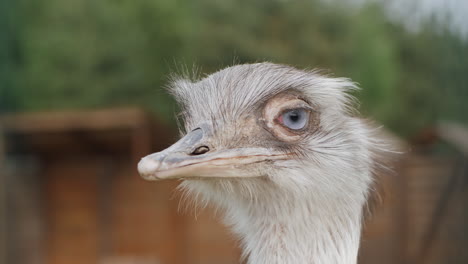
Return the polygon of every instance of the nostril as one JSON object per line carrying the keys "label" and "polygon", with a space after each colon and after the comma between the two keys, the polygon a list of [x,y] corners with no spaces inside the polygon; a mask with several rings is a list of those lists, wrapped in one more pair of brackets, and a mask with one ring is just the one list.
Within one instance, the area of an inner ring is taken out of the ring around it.
{"label": "nostril", "polygon": [[206,153],[210,150],[207,146],[199,146],[201,147],[197,147],[191,154],[192,155],[200,155]]}

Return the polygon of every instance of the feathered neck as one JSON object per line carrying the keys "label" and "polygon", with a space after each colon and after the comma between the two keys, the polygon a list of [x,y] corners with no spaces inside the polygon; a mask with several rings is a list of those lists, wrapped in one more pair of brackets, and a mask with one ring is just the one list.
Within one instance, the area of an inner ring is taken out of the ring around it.
{"label": "feathered neck", "polygon": [[[234,193],[212,195],[218,192],[210,192],[209,202],[214,203],[225,211],[224,218],[225,222],[240,239],[244,257],[246,257],[249,264],[355,264],[357,260],[361,231],[362,209],[365,202],[365,193],[351,197],[342,193],[332,195],[328,193],[312,191],[306,195],[293,194],[280,190],[267,194],[262,190],[263,197],[268,199],[246,199],[234,194],[237,188],[233,185],[229,187]],[[205,184],[189,184],[187,187],[199,194],[207,193],[207,188],[225,189],[227,186],[202,186]]]}
{"label": "feathered neck", "polygon": [[325,201],[321,204],[309,201],[290,201],[282,200],[273,205],[260,205],[244,207],[231,205],[226,214],[226,221],[241,238],[244,254],[248,259],[248,264],[272,264],[277,263],[306,264],[347,264],[356,263],[361,229],[361,207],[351,208],[347,201],[333,202]]}

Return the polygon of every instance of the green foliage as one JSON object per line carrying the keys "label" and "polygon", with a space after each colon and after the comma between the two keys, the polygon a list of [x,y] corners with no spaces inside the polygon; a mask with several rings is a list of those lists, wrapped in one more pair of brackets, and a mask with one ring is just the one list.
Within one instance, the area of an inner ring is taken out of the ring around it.
{"label": "green foliage", "polygon": [[17,55],[15,48],[15,37],[13,33],[14,29],[13,26],[12,13],[7,10],[14,10],[14,1],[10,0],[5,0],[0,2],[0,112],[5,111],[10,111],[14,108],[15,102],[13,83],[13,77],[15,65],[15,55]]}
{"label": "green foliage", "polygon": [[23,1],[22,10],[24,19],[21,35],[23,57],[21,75],[25,77],[18,80],[18,88],[23,95],[20,102],[20,107],[26,110],[65,108],[99,107],[114,105],[140,104],[168,111],[170,101],[165,94],[158,89],[168,70],[167,64],[173,59],[173,55],[183,51],[183,30],[188,27],[179,12],[180,10],[178,1],[137,1],[133,2],[104,0],[100,1],[87,0],[73,1],[47,0],[47,4],[37,3],[33,4],[29,1]]}
{"label": "green foliage", "polygon": [[447,119],[468,122],[468,105],[464,102],[468,97],[468,44],[444,28],[429,21],[422,31],[415,33],[407,32],[403,26],[389,22],[380,6],[373,4],[359,8],[340,6],[334,1],[307,0],[289,1],[272,0],[238,1],[200,0],[196,2],[185,0],[137,0],[133,1],[113,0],[75,0],[71,1],[49,0],[18,0],[16,6],[17,30],[10,31],[10,39],[0,39],[1,55],[17,53],[15,67],[5,63],[12,72],[0,70],[0,82],[5,82],[9,78],[15,89],[0,90],[0,103],[8,101],[21,110],[37,110],[79,108],[91,108],[120,105],[139,105],[151,109],[170,120],[175,105],[161,88],[167,83],[167,73],[177,68],[181,62],[199,66],[202,72],[207,73],[232,64],[265,60],[308,68],[322,68],[341,76],[349,76],[364,89],[356,95],[361,99],[363,112],[401,134],[407,136],[442,119]]}
{"label": "green foliage", "polygon": [[[365,113],[380,121],[390,125],[398,125],[398,120],[392,120],[394,116],[389,110],[394,111],[394,104],[399,100],[398,95],[397,82],[400,72],[400,67],[397,55],[397,48],[395,41],[390,35],[388,31],[388,25],[382,20],[378,18],[383,15],[375,6],[371,6],[358,14],[351,30],[352,34],[352,39],[350,47],[350,62],[345,70],[356,81],[364,88],[360,95],[361,101],[365,102]],[[370,24],[369,21],[375,21]]]}

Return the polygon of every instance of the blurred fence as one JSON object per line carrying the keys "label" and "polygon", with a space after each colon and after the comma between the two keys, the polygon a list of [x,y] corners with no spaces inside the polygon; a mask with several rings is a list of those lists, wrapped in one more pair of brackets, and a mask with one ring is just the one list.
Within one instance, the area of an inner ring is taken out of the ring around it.
{"label": "blurred fence", "polygon": [[6,218],[7,212],[6,208],[7,202],[6,188],[7,190],[6,181],[6,177],[4,165],[5,156],[4,141],[3,129],[0,123],[0,263],[6,263],[7,245],[7,223]]}
{"label": "blurred fence", "polygon": [[[402,172],[405,184],[402,186],[405,203],[401,205],[406,221],[407,252],[408,263],[468,263],[468,253],[465,249],[468,245],[468,228],[466,224],[468,220],[468,129],[458,124],[452,123],[444,123],[434,127],[430,133],[424,133],[421,137],[424,144],[417,145],[408,159],[403,162],[404,166]],[[446,144],[447,149],[441,153],[430,155],[430,149],[436,144]]]}
{"label": "blurred fence", "polygon": [[[5,150],[0,152],[0,165],[5,167],[1,170],[0,209],[3,213],[0,228],[9,229],[0,233],[0,253],[5,263],[24,264],[40,263],[51,264],[97,263],[102,264],[202,264],[239,263],[240,252],[235,240],[219,222],[210,209],[195,214],[178,212],[179,193],[174,191],[178,182],[169,181],[154,183],[146,182],[136,175],[136,164],[140,157],[163,148],[175,140],[177,133],[145,112],[137,109],[113,109],[100,111],[42,113],[9,115],[0,118],[5,135],[0,140],[6,139]],[[442,125],[427,135],[418,137],[396,167],[396,173],[380,177],[387,197],[365,226],[359,264],[468,263],[468,254],[465,249],[468,244],[467,172],[465,151],[466,129],[455,125]],[[448,150],[441,153],[433,152],[434,146],[448,141]]]}

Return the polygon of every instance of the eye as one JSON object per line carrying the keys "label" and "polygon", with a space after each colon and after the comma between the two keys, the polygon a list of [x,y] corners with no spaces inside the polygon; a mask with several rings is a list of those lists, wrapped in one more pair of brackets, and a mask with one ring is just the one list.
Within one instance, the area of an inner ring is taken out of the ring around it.
{"label": "eye", "polygon": [[307,124],[309,119],[309,113],[306,109],[300,108],[296,109],[294,109],[288,110],[282,113],[278,118],[279,123],[288,128],[294,130],[300,130],[306,127]]}

